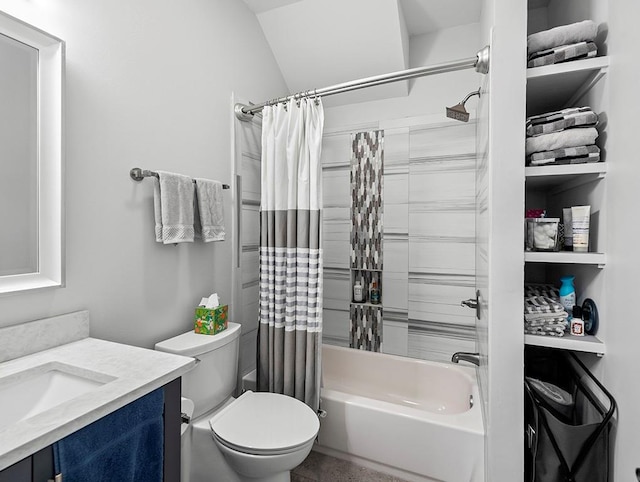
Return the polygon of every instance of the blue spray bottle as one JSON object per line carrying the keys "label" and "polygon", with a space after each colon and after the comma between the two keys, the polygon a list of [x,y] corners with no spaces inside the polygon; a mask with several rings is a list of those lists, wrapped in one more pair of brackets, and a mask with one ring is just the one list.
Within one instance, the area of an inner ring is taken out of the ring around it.
{"label": "blue spray bottle", "polygon": [[574,276],[565,276],[561,278],[561,285],[559,290],[560,302],[563,306],[568,315],[567,321],[571,321],[573,314],[573,307],[576,303],[576,296],[574,284],[573,285]]}

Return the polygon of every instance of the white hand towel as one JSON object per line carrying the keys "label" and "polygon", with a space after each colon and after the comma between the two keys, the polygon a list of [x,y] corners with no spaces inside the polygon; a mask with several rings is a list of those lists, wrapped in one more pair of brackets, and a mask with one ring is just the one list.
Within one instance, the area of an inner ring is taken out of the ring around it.
{"label": "white hand towel", "polygon": [[192,179],[186,176],[157,170],[160,180],[154,182],[154,197],[156,241],[166,244],[172,244],[186,242],[193,242],[194,238],[194,188]]}
{"label": "white hand towel", "polygon": [[162,229],[162,218],[161,197],[160,184],[158,178],[153,177],[152,180],[153,184],[154,204],[155,233],[156,242],[163,242]]}
{"label": "white hand towel", "polygon": [[573,128],[558,132],[540,135],[535,137],[527,137],[525,144],[525,151],[527,156],[535,152],[550,151],[558,149],[593,145],[598,135],[598,130],[592,126],[587,128]]}
{"label": "white hand towel", "polygon": [[225,233],[223,207],[223,198],[222,183],[212,180],[196,178],[196,194],[200,220],[201,234],[203,242],[222,241],[225,239]]}
{"label": "white hand towel", "polygon": [[527,41],[527,45],[529,54],[564,45],[573,44],[586,41],[594,41],[597,34],[597,25],[591,20],[585,20],[585,21],[573,23],[568,25],[561,26],[529,35]]}

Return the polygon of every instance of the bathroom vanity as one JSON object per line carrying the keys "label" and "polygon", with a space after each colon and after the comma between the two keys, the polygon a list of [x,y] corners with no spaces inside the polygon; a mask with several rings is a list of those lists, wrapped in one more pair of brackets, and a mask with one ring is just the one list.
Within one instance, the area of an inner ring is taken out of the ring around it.
{"label": "bathroom vanity", "polygon": [[52,444],[106,416],[159,388],[164,390],[164,480],[179,480],[180,462],[180,377],[195,365],[194,359],[96,339],[89,337],[89,313],[85,311],[0,329],[0,482],[46,481],[54,478]]}

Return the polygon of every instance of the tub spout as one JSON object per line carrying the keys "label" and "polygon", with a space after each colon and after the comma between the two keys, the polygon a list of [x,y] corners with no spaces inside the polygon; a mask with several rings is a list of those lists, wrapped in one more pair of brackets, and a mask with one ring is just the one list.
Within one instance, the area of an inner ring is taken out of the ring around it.
{"label": "tub spout", "polygon": [[454,363],[458,363],[461,360],[469,362],[479,366],[480,362],[479,361],[479,353],[457,352],[452,355],[451,361]]}

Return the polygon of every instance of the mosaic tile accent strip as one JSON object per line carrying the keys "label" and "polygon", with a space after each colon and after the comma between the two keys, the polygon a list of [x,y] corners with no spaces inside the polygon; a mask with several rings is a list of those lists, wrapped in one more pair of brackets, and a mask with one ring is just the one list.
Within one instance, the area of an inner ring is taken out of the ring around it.
{"label": "mosaic tile accent strip", "polygon": [[350,139],[352,145],[350,178],[351,184],[351,216],[352,222],[350,242],[351,246],[351,269],[370,269],[381,270],[383,265],[382,244],[383,218],[383,152],[384,130],[354,133]]}
{"label": "mosaic tile accent strip", "polygon": [[350,348],[360,349],[370,351],[379,352],[382,341],[382,335],[383,311],[382,307],[377,307],[365,305],[352,304],[350,310]]}

